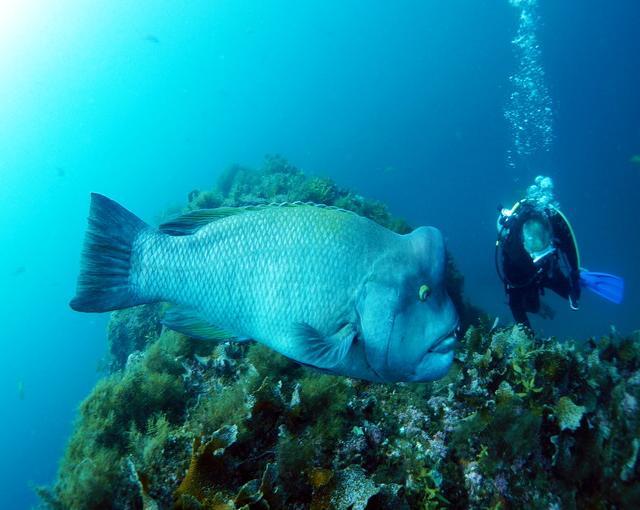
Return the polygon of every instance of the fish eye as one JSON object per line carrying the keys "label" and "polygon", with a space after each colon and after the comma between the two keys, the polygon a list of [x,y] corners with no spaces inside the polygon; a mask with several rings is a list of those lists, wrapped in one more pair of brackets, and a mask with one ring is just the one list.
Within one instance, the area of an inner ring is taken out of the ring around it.
{"label": "fish eye", "polygon": [[422,284],[419,289],[418,296],[420,301],[424,301],[430,296],[431,292],[431,290],[429,286],[425,284]]}

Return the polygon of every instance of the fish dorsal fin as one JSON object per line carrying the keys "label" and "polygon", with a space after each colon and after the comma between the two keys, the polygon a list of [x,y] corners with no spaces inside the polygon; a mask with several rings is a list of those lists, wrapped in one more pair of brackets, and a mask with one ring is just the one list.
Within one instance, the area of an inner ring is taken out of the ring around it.
{"label": "fish dorsal fin", "polygon": [[359,216],[357,213],[337,207],[323,204],[318,204],[311,202],[298,202],[286,202],[244,206],[245,207],[225,207],[210,209],[200,209],[188,212],[169,221],[160,225],[159,230],[164,233],[175,236],[181,236],[194,234],[199,229],[212,222],[232,216],[249,212],[254,212],[274,208],[314,207]]}
{"label": "fish dorsal fin", "polygon": [[170,221],[160,225],[159,230],[164,233],[175,236],[191,235],[204,226],[215,221],[245,212],[245,208],[222,207],[213,209],[198,209],[177,217]]}
{"label": "fish dorsal fin", "polygon": [[329,205],[321,203],[297,201],[293,202],[272,203],[262,206],[256,206],[256,208],[265,207],[286,207],[290,208],[295,207],[310,207],[343,213],[352,215],[360,217],[361,215],[353,211],[346,209],[333,205]]}
{"label": "fish dorsal fin", "polygon": [[342,361],[346,356],[356,336],[356,331],[352,324],[348,323],[331,336],[325,337],[316,329],[306,323],[295,323],[293,326],[293,333],[296,340],[300,343],[300,347],[303,352],[302,361],[306,363],[322,369],[332,369]]}
{"label": "fish dorsal fin", "polygon": [[213,325],[204,319],[195,311],[190,308],[181,306],[172,306],[166,312],[162,322],[167,328],[177,331],[185,335],[195,339],[216,341],[221,342],[233,340],[237,340],[236,335]]}

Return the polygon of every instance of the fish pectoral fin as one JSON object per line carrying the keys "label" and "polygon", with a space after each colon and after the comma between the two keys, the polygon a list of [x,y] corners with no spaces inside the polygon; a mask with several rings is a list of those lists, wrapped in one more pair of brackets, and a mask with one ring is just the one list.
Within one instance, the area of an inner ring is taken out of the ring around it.
{"label": "fish pectoral fin", "polygon": [[195,311],[189,308],[180,306],[172,306],[166,313],[161,323],[168,328],[174,330],[195,339],[216,341],[220,342],[233,340],[235,341],[240,340],[234,334],[217,327],[211,324],[204,319]]}
{"label": "fish pectoral fin", "polygon": [[293,327],[294,329],[294,335],[299,342],[303,352],[303,362],[322,369],[332,369],[342,361],[346,356],[356,336],[356,330],[352,324],[348,323],[331,336],[323,336],[317,329],[306,323],[295,323]]}

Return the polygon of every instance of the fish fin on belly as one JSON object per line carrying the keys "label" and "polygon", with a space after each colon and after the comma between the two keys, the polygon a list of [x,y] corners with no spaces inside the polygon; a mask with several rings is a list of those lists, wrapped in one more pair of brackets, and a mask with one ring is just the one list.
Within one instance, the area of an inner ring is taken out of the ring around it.
{"label": "fish fin on belly", "polygon": [[221,342],[228,341],[239,341],[250,340],[247,338],[239,338],[234,334],[213,325],[204,319],[195,311],[187,307],[179,306],[173,306],[166,311],[161,323],[168,328],[174,330],[187,336],[195,339]]}
{"label": "fish fin on belly", "polygon": [[356,331],[352,324],[348,323],[331,336],[323,336],[317,329],[306,323],[301,322],[293,324],[293,333],[300,346],[303,353],[301,361],[305,364],[309,364],[322,369],[332,369],[342,361],[346,356],[356,336]]}

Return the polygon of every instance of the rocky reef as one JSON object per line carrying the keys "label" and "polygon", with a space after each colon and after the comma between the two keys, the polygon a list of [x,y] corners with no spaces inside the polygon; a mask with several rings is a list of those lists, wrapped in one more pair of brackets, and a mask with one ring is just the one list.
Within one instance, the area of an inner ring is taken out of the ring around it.
{"label": "rocky reef", "polygon": [[[461,314],[466,331],[450,373],[444,379],[428,384],[375,384],[321,373],[296,364],[259,344],[212,343],[195,340],[159,327],[163,305],[143,306],[113,314],[109,327],[109,371],[80,406],[78,418],[53,486],[38,490],[44,505],[53,509],[309,509],[568,508],[636,508],[640,506],[640,412],[640,331],[626,338],[613,331],[607,337],[577,342],[534,338],[517,327],[494,330],[480,311],[463,300],[463,281],[450,258],[447,286]],[[308,177],[279,156],[272,156],[258,172],[236,165],[221,177],[215,190],[191,192],[187,209],[293,201],[314,201],[353,210],[399,232],[409,232],[409,226],[389,213],[385,206],[341,189],[327,179]]]}

